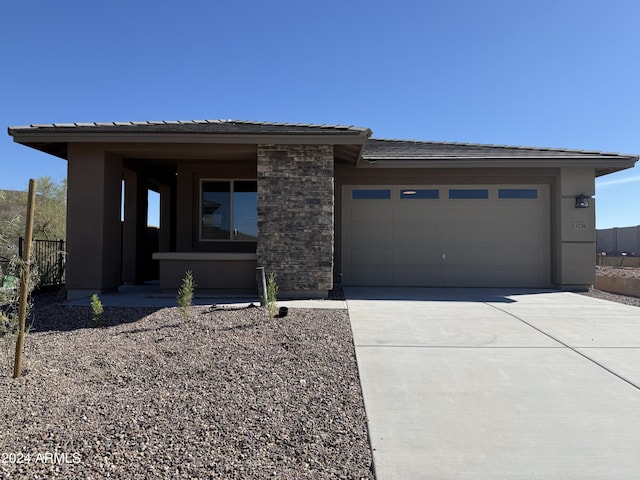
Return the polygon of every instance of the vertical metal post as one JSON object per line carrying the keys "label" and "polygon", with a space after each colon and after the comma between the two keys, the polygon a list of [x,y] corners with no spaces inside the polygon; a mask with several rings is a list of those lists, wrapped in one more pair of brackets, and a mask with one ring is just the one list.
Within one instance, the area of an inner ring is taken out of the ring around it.
{"label": "vertical metal post", "polygon": [[63,270],[64,254],[64,240],[59,241],[58,255],[57,278],[57,285],[61,285],[63,282],[63,276],[64,268]]}
{"label": "vertical metal post", "polygon": [[26,318],[27,303],[27,299],[29,288],[30,260],[33,232],[36,186],[36,180],[30,179],[29,183],[28,204],[27,211],[25,240],[23,256],[23,265],[20,286],[19,308],[18,315],[19,324],[18,335],[16,343],[15,360],[14,365],[13,378],[20,377],[22,369],[22,358],[24,346],[24,338]]}

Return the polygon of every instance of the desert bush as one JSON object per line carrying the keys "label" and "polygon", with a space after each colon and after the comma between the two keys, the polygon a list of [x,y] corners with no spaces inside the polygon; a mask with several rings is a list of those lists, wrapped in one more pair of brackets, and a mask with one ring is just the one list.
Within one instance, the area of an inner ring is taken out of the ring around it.
{"label": "desert bush", "polygon": [[104,313],[104,309],[101,301],[98,295],[94,293],[91,298],[91,303],[90,303],[92,318],[95,327],[99,328],[104,326],[104,319],[103,315]]}
{"label": "desert bush", "polygon": [[277,308],[277,299],[278,287],[275,274],[272,271],[269,275],[267,283],[266,301],[266,305],[269,318],[273,318],[276,312]]}
{"label": "desert bush", "polygon": [[182,313],[184,321],[187,322],[191,320],[191,312],[195,285],[192,273],[191,271],[187,271],[182,281],[182,283],[177,295],[177,301]]}

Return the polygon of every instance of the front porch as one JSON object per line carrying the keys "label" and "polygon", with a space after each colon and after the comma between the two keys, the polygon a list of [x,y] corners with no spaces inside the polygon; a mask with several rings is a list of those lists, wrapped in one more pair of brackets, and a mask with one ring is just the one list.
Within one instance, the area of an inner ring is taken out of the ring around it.
{"label": "front porch", "polygon": [[[333,148],[329,145],[210,145],[191,148],[170,145],[142,147],[135,153],[122,149],[117,156],[104,146],[71,144],[69,151],[69,260],[67,284],[69,299],[117,290],[121,285],[138,285],[150,280],[158,280],[161,291],[176,292],[187,271],[191,271],[200,291],[257,294],[256,267],[264,267],[267,274],[275,272],[281,293],[298,297],[323,298],[333,288],[334,210]],[[157,241],[149,243],[148,226],[148,190],[158,191],[160,207]],[[88,227],[88,219],[95,219],[97,224]]]}
{"label": "front porch", "polygon": [[[37,125],[9,129],[15,141],[68,160],[67,287],[69,299],[117,290],[121,285],[139,284],[153,278],[154,262],[160,262],[160,286],[168,290],[174,289],[187,270],[192,270],[201,288],[256,289],[255,266],[276,275],[281,294],[326,297],[339,273],[334,267],[336,218],[334,170],[336,163],[356,164],[371,133],[369,129],[350,126],[277,123],[222,120],[180,122],[127,122]],[[148,190],[160,193],[160,214],[157,247],[150,247],[147,237]]]}

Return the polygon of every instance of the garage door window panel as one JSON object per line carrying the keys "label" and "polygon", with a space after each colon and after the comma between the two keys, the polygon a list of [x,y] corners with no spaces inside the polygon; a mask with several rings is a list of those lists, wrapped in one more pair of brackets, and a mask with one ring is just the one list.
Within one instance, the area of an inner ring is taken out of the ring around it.
{"label": "garage door window panel", "polygon": [[449,189],[449,199],[467,199],[471,200],[482,199],[489,199],[489,193],[488,189]]}
{"label": "garage door window panel", "polygon": [[391,190],[387,189],[358,189],[352,191],[352,199],[357,200],[386,200],[391,199]]}
{"label": "garage door window panel", "polygon": [[435,189],[404,189],[400,191],[400,199],[414,199],[416,200],[421,199],[439,199],[439,190]]}
{"label": "garage door window panel", "polygon": [[498,199],[538,199],[538,189],[498,189]]}

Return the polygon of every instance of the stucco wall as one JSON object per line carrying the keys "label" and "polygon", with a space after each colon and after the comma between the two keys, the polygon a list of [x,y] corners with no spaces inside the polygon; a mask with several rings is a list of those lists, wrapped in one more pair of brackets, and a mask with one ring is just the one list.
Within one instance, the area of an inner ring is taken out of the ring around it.
{"label": "stucco wall", "polygon": [[258,226],[259,236],[257,248],[258,265],[264,267],[267,274],[274,271],[281,291],[293,294],[297,292],[322,295],[333,287],[334,197],[333,146],[321,145],[259,145],[258,150]]}
{"label": "stucco wall", "polygon": [[158,253],[153,256],[160,264],[160,288],[164,291],[177,291],[180,287],[186,272],[191,271],[198,291],[215,290],[235,293],[246,292],[256,292],[256,265],[255,254],[175,253]]}
{"label": "stucco wall", "polygon": [[596,280],[595,287],[600,290],[612,293],[636,297],[640,298],[640,279],[632,278],[609,277],[604,275],[598,275]]}
{"label": "stucco wall", "polygon": [[117,288],[121,283],[121,203],[122,159],[106,152],[97,146],[86,144],[70,144],[68,158],[67,248],[68,262],[67,261],[66,284],[70,297],[100,292]]}
{"label": "stucco wall", "polygon": [[595,199],[589,198],[589,208],[575,208],[576,196],[583,194],[591,198],[595,193],[595,170],[591,168],[562,168],[560,172],[559,190],[555,199],[556,227],[559,234],[555,246],[555,275],[554,282],[558,287],[568,289],[580,289],[587,288],[595,283]]}

